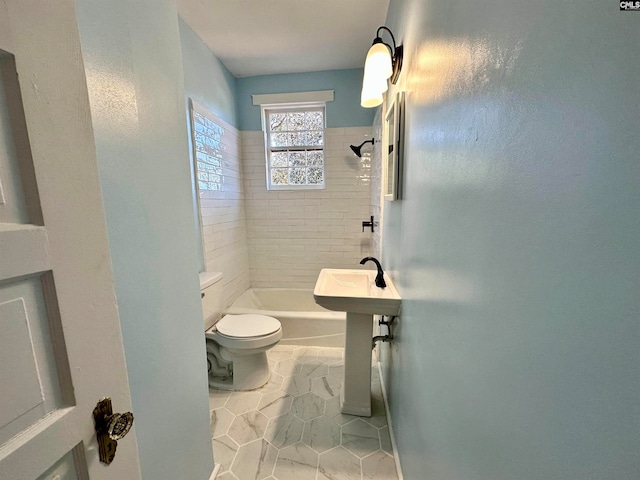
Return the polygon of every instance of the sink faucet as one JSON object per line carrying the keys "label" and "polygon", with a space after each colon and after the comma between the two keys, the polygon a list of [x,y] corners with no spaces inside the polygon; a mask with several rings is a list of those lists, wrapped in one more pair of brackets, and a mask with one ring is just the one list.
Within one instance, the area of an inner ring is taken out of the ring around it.
{"label": "sink faucet", "polygon": [[386,288],[386,283],[383,277],[384,273],[380,263],[376,258],[372,257],[364,257],[360,262],[361,265],[364,265],[367,261],[372,261],[376,264],[377,270],[377,274],[375,279],[375,283],[377,287],[382,288]]}

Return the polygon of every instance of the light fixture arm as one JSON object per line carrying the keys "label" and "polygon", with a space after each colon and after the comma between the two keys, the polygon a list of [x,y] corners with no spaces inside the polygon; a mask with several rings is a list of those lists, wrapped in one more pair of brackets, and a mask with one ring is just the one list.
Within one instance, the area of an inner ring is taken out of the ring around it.
{"label": "light fixture arm", "polygon": [[[395,55],[396,47],[395,37],[389,28],[385,26],[380,26],[377,30],[376,34],[376,38],[373,43],[376,43],[376,40],[380,40],[380,42],[386,45],[390,50],[392,56]],[[393,42],[393,49],[389,45],[382,41],[380,34],[380,31],[383,30],[383,29],[387,31],[391,37]]]}
{"label": "light fixture arm", "polygon": [[[397,46],[394,35],[388,27],[384,26],[380,26],[377,30],[376,34],[376,38],[374,39],[373,44],[380,43],[384,44],[390,51],[392,58],[392,68],[393,72],[390,78],[391,83],[395,85],[397,81],[402,67],[403,51],[403,46],[401,45]],[[386,30],[391,37],[393,44],[393,48],[388,44],[383,41],[380,35],[381,30]]]}

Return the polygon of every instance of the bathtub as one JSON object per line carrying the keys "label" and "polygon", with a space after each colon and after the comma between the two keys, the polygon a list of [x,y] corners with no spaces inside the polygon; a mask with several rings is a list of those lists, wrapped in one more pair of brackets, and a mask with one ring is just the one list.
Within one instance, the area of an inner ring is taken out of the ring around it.
{"label": "bathtub", "polygon": [[285,345],[301,345],[335,347],[343,347],[346,321],[346,313],[330,311],[316,304],[313,298],[313,291],[309,289],[254,288],[246,291],[225,311],[230,314],[262,314],[277,318],[282,324],[283,336],[279,343]]}

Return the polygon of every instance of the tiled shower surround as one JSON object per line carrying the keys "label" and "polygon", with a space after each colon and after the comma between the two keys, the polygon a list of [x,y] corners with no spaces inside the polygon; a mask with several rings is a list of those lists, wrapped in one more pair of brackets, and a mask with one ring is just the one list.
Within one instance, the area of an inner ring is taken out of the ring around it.
{"label": "tiled shower surround", "polygon": [[230,304],[249,287],[249,261],[245,215],[245,206],[239,130],[211,114],[212,119],[221,129],[220,142],[218,151],[222,169],[221,190],[199,190],[202,225],[202,234],[205,253],[206,271],[219,271],[223,273],[225,304]]}
{"label": "tiled shower surround", "polygon": [[264,138],[261,131],[241,131],[246,216],[252,287],[279,287],[312,288],[321,268],[357,268],[360,259],[370,254],[371,242],[371,231],[362,232],[361,221],[369,219],[370,191],[370,157],[367,153],[361,158],[356,157],[349,148],[350,144],[359,144],[371,137],[371,127],[351,127],[347,128],[329,128],[325,130],[325,190],[268,191],[266,187]]}
{"label": "tiled shower surround", "polygon": [[371,127],[328,128],[325,132],[325,189],[319,190],[267,191],[266,183],[264,139],[262,131],[239,131],[217,117],[215,122],[222,127],[221,148],[223,182],[220,190],[200,191],[200,197],[206,270],[223,272],[225,301],[227,306],[249,287],[277,287],[312,288],[321,268],[357,268],[360,259],[370,254],[372,234],[369,230],[362,232],[361,221],[369,219],[370,195],[371,156],[367,152],[359,159],[350,151],[349,144],[359,144],[371,137]]}

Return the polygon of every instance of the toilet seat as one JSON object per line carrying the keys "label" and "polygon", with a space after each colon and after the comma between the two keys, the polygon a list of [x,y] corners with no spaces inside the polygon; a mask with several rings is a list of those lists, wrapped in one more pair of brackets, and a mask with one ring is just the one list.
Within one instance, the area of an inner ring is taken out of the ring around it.
{"label": "toilet seat", "polygon": [[265,315],[255,314],[244,314],[240,315],[226,315],[214,325],[219,334],[229,338],[234,338],[238,339],[263,337],[277,332],[281,327],[280,323],[277,319]]}
{"label": "toilet seat", "polygon": [[212,327],[205,332],[206,337],[216,341],[221,346],[239,353],[249,354],[255,351],[255,349],[263,349],[270,348],[276,344],[282,337],[282,330],[280,322],[277,319],[263,315],[243,314],[239,315],[226,315],[221,319]]}

